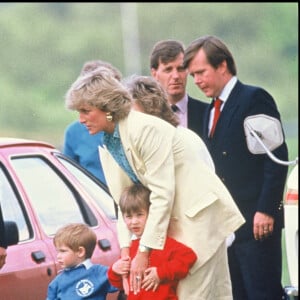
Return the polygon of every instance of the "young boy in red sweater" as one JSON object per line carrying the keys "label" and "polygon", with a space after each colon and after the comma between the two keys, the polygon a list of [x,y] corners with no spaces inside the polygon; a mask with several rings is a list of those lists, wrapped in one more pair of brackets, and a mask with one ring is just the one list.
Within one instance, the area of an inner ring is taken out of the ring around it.
{"label": "young boy in red sweater", "polygon": [[[127,300],[149,300],[153,299],[158,300],[177,300],[176,290],[179,280],[184,278],[188,274],[189,270],[198,258],[193,250],[185,245],[169,237],[167,237],[163,250],[150,249],[148,267],[145,272],[141,292],[134,294],[131,287],[128,296]],[[147,188],[140,184],[134,184],[126,189],[122,193],[119,205],[121,210],[124,221],[132,234],[132,242],[130,248],[130,257],[118,259],[108,270],[108,278],[112,285],[120,289],[123,289],[122,277],[128,274],[130,267],[130,261],[135,255],[139,246],[139,240],[144,230],[149,211],[150,203],[149,198],[150,192]],[[137,276],[135,280],[141,280]]]}

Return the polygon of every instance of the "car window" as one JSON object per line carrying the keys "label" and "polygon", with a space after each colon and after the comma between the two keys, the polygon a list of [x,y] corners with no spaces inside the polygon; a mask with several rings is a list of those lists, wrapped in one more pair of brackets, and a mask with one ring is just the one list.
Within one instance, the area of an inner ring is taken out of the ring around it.
{"label": "car window", "polygon": [[114,201],[112,197],[97,183],[88,176],[77,167],[76,166],[65,159],[63,157],[57,156],[58,158],[66,167],[81,183],[89,193],[90,195],[109,218],[114,219],[116,219],[116,214]]}
{"label": "car window", "polygon": [[27,223],[25,218],[25,214],[22,209],[20,205],[17,197],[2,167],[0,165],[0,201],[4,218],[6,220],[12,221],[16,222],[19,232],[19,241],[23,241],[27,240],[31,237],[30,232],[32,232]]}
{"label": "car window", "polygon": [[78,204],[72,191],[60,176],[40,157],[22,157],[20,158],[13,158],[11,162],[17,174],[20,179],[27,194],[38,217],[44,232],[48,235],[52,235],[57,231],[58,227],[67,222],[85,222],[83,215]]}

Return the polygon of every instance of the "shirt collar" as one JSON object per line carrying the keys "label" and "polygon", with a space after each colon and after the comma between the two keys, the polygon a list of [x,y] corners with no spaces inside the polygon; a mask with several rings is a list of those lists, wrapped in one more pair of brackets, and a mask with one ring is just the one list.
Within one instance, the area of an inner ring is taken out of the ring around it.
{"label": "shirt collar", "polygon": [[140,239],[134,234],[132,234],[131,239],[131,240],[135,240]]}
{"label": "shirt collar", "polygon": [[223,89],[221,93],[218,98],[222,100],[223,102],[227,102],[226,101],[228,98],[237,81],[237,77],[235,76],[233,76],[227,83]]}
{"label": "shirt collar", "polygon": [[76,266],[78,267],[82,265],[87,269],[90,269],[88,268],[92,267],[93,263],[92,264],[91,259],[87,259],[85,260],[78,265]]}
{"label": "shirt collar", "polygon": [[103,144],[105,145],[110,141],[114,139],[120,139],[119,128],[119,124],[117,123],[116,125],[115,123],[115,127],[113,132],[111,133],[104,132],[103,135]]}
{"label": "shirt collar", "polygon": [[115,127],[113,133],[113,137],[116,138],[120,138],[119,129],[119,124],[117,124],[119,123],[115,124]]}
{"label": "shirt collar", "polygon": [[187,110],[188,96],[186,93],[183,98],[179,101],[176,104],[176,105],[179,109],[180,112],[185,113]]}
{"label": "shirt collar", "polygon": [[90,258],[89,258],[85,260],[74,267],[70,268],[66,268],[65,270],[69,270],[77,268],[82,266],[86,268],[84,269],[90,269],[88,268],[92,267],[93,263],[92,263]]}

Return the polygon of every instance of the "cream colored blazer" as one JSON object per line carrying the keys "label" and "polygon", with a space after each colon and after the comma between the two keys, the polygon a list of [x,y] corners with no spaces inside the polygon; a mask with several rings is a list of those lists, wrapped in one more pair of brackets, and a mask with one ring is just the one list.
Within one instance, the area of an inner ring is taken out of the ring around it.
{"label": "cream colored blazer", "polygon": [[[192,268],[191,273],[196,270],[214,255],[221,243],[244,223],[244,219],[234,202],[229,192],[214,172],[203,162],[199,150],[202,140],[196,135],[187,134],[159,118],[132,110],[127,118],[119,122],[120,137],[128,160],[133,170],[142,184],[148,187],[151,191],[150,198],[151,204],[147,223],[141,240],[142,244],[155,249],[162,249],[164,245],[166,234],[191,247],[197,253],[198,259]],[[108,186],[114,199],[117,204],[124,188],[132,183],[128,176],[118,165],[104,146],[99,148],[101,161]],[[121,216],[118,220],[118,235],[121,248],[130,244],[130,234]]]}

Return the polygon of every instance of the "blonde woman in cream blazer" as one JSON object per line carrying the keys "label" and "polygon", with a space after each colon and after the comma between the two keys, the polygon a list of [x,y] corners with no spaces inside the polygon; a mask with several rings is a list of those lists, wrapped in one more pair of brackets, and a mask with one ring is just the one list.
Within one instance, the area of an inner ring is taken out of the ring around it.
{"label": "blonde woman in cream blazer", "polygon": [[[66,95],[66,107],[79,111],[79,119],[88,129],[92,135],[102,130],[108,135],[119,136],[127,160],[137,180],[151,190],[150,199],[151,203],[148,220],[140,242],[144,247],[140,248],[132,264],[130,276],[133,288],[138,292],[141,286],[139,279],[143,279],[143,272],[147,266],[148,251],[163,248],[167,233],[172,237],[189,246],[196,252],[198,258],[188,276],[180,282],[178,292],[179,300],[189,300],[232,299],[231,285],[227,260],[226,237],[236,230],[244,223],[244,219],[226,188],[212,170],[200,159],[198,146],[193,139],[162,119],[136,111],[131,111],[131,98],[126,89],[121,83],[114,79],[109,70],[102,67],[84,76],[79,77],[73,84]],[[104,143],[103,148],[99,147],[101,160],[107,184],[114,199],[117,204],[124,188],[130,185],[132,181],[125,170],[117,163]],[[126,249],[130,243],[130,234],[121,217],[118,221],[118,232],[120,247]]]}

